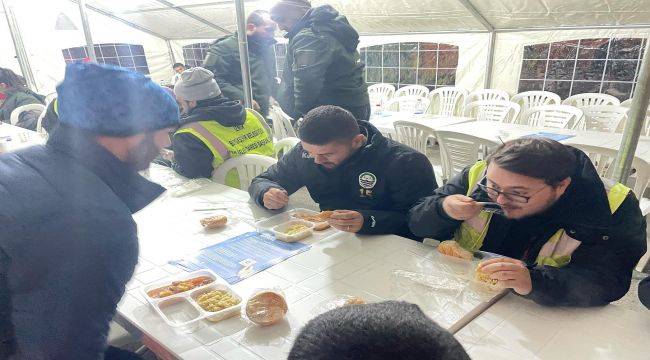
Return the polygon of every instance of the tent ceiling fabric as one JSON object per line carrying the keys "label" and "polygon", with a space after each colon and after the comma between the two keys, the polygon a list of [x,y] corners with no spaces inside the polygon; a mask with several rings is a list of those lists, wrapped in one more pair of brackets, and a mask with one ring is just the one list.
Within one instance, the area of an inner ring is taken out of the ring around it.
{"label": "tent ceiling fabric", "polygon": [[[650,25],[650,0],[585,0],[577,1],[555,0],[472,0],[473,6],[497,29],[558,28],[576,26],[617,26]],[[330,4],[347,16],[353,25],[364,35],[379,34],[429,33],[445,31],[481,31],[485,28],[456,0],[312,0],[313,5]],[[206,39],[221,37],[224,33],[153,0],[89,0],[88,4],[104,10],[135,24],[145,27],[170,39]],[[169,0],[174,6],[185,10],[229,31],[236,29],[234,1],[222,0]],[[245,2],[247,13],[256,9],[269,9],[276,0],[250,0]]]}

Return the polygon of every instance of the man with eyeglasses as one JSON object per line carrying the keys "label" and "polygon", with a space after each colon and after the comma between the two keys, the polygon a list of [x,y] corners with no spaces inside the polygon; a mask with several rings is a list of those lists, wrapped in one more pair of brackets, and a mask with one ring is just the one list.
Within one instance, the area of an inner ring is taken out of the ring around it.
{"label": "man with eyeglasses", "polygon": [[638,202],[631,190],[622,184],[604,184],[588,157],[581,151],[545,138],[523,138],[504,143],[487,159],[467,168],[430,196],[421,200],[410,212],[409,227],[415,235],[442,240],[453,238],[459,246],[470,252],[481,250],[500,255],[478,264],[478,269],[503,286],[542,305],[572,306],[591,306],[604,305],[621,298],[629,289],[633,268],[646,250],[646,222],[640,211]]}

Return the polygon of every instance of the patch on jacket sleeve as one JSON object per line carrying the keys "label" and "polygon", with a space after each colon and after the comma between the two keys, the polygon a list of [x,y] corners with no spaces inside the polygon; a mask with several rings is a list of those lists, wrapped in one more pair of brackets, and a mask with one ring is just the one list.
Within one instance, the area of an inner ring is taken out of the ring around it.
{"label": "patch on jacket sleeve", "polygon": [[371,221],[371,228],[375,228],[376,224],[376,220],[374,216],[371,215],[370,217]]}
{"label": "patch on jacket sleeve", "polygon": [[301,68],[310,66],[317,62],[318,58],[318,53],[314,50],[297,50],[294,55],[294,66],[297,68]]}

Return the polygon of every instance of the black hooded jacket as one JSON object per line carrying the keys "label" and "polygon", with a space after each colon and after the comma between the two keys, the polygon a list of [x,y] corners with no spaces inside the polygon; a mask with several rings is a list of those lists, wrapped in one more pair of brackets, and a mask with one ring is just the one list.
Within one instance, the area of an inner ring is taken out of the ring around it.
{"label": "black hooded jacket", "polygon": [[[571,148],[577,159],[575,170],[571,178],[571,183],[559,200],[544,213],[518,220],[509,219],[495,214],[492,218],[481,250],[523,260],[529,266],[533,290],[527,297],[541,304],[564,306],[587,306],[604,305],[620,298],[626,294],[631,282],[632,270],[646,249],[646,222],[639,209],[639,203],[631,191],[615,213],[611,214],[605,187],[591,161],[582,151]],[[441,205],[446,196],[454,194],[466,194],[468,187],[468,167],[463,172],[435,191],[434,195],[421,200],[410,212],[409,226],[415,235],[441,240],[451,239],[461,222],[448,217]],[[570,263],[563,267],[535,266],[536,258],[542,247],[559,229],[563,229],[573,238],[582,243],[572,254]],[[470,197],[477,199],[488,199],[487,195],[479,187]]]}
{"label": "black hooded jacket", "polygon": [[[214,157],[212,153],[201,140],[188,133],[176,133],[172,138],[172,148],[174,152],[174,161],[172,166],[175,171],[184,176],[190,178],[210,178],[213,171],[213,163]],[[215,121],[224,126],[231,127],[240,126],[245,123],[246,113],[244,108],[239,101],[234,101],[224,97],[220,97],[197,102],[197,107],[193,109],[181,121],[181,127],[186,124],[193,122],[206,121]]]}
{"label": "black hooded jacket", "polygon": [[281,188],[292,194],[305,185],[313,200],[318,203],[322,210],[356,210],[364,216],[364,224],[360,232],[364,234],[394,234],[415,239],[407,225],[407,212],[420,198],[431,195],[437,186],[432,167],[426,156],[404,145],[383,137],[376,128],[366,121],[360,121],[360,126],[368,139],[367,144],[334,170],[328,170],[317,164],[299,144],[281,158],[279,162],[254,179],[249,189],[249,193],[256,203],[263,207],[263,195],[271,188]]}
{"label": "black hooded jacket", "polygon": [[369,104],[367,89],[363,75],[365,64],[361,63],[357,47],[359,43],[359,35],[349,22],[332,7],[327,5],[310,9],[300,21],[285,35],[289,39],[281,87],[277,98],[285,112],[296,119],[319,105],[336,105],[345,108],[360,107]]}

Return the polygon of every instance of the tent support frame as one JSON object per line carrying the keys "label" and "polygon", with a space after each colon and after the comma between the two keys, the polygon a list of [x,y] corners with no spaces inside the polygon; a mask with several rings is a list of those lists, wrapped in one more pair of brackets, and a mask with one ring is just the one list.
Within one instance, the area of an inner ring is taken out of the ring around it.
{"label": "tent support frame", "polygon": [[78,5],[82,23],[87,49],[87,53],[92,62],[96,63],[97,59],[96,54],[94,50],[94,44],[92,39],[92,35],[87,15],[86,8],[86,0],[78,0]]}
{"label": "tent support frame", "polygon": [[248,47],[247,40],[245,12],[243,0],[235,0],[236,10],[236,16],[238,31],[237,30],[239,49],[240,63],[242,74],[242,81],[244,97],[244,106],[251,109],[253,108],[252,103],[253,103],[251,79]]}
{"label": "tent support frame", "polygon": [[35,80],[24,45],[20,31],[11,5],[7,4],[5,0],[1,0],[8,26],[14,45],[17,60],[21,69],[22,74],[26,81],[28,87],[37,93],[38,89]]}
{"label": "tent support frame", "polygon": [[626,123],[617,158],[615,163],[614,178],[619,182],[625,184],[629,177],[637,145],[643,128],[650,99],[650,49],[646,48],[637,84],[630,108],[628,121]]}

